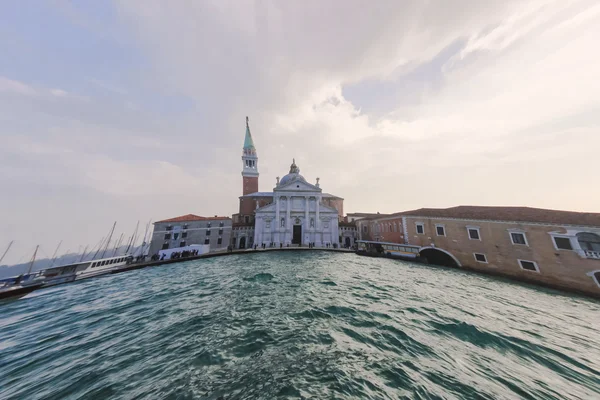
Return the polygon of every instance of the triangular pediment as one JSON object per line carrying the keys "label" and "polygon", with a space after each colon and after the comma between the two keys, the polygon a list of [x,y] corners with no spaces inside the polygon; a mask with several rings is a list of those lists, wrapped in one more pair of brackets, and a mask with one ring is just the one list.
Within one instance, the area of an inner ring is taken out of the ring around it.
{"label": "triangular pediment", "polygon": [[283,191],[301,191],[318,192],[323,191],[318,187],[314,185],[310,184],[303,180],[294,180],[285,184],[285,185],[274,188],[274,191],[280,192]]}

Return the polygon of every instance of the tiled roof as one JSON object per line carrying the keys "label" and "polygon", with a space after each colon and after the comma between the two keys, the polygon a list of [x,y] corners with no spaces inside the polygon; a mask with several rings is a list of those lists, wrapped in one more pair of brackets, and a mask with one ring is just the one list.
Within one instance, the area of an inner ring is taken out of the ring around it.
{"label": "tiled roof", "polygon": [[358,212],[356,213],[347,213],[347,216],[352,217],[374,217],[372,218],[383,217],[387,216],[390,214],[371,213],[362,213]]}
{"label": "tiled roof", "polygon": [[[459,206],[445,209],[428,208],[424,208],[396,213],[388,216],[415,216],[435,218],[449,218],[479,220],[507,221],[573,225],[596,226],[600,226],[600,213],[577,212],[524,207],[500,206]],[[375,219],[378,217],[373,217],[369,219]]]}
{"label": "tiled roof", "polygon": [[176,222],[202,221],[217,220],[224,220],[231,219],[228,217],[219,216],[209,217],[204,217],[192,214],[188,214],[186,215],[185,215],[173,218],[157,221],[154,223]]}

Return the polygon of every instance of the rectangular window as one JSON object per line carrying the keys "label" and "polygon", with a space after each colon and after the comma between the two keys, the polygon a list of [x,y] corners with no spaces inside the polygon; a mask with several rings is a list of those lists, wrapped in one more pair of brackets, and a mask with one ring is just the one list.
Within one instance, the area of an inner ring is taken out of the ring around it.
{"label": "rectangular window", "polygon": [[219,229],[219,233],[217,234],[222,235],[223,233],[223,229]]}
{"label": "rectangular window", "polygon": [[478,253],[474,253],[474,256],[477,262],[483,263],[487,263],[487,259],[485,254]]}
{"label": "rectangular window", "polygon": [[167,231],[170,231],[174,228],[170,225],[168,225],[166,228]]}
{"label": "rectangular window", "polygon": [[479,228],[468,228],[469,239],[472,240],[480,240]]}
{"label": "rectangular window", "polygon": [[171,235],[172,234],[168,233],[164,235],[164,240],[170,240],[171,236]]}
{"label": "rectangular window", "polygon": [[562,250],[573,250],[570,238],[562,237],[553,237],[557,249]]}
{"label": "rectangular window", "polygon": [[366,227],[368,226],[363,226],[363,232],[366,233],[367,233],[368,228]]}
{"label": "rectangular window", "polygon": [[180,247],[185,247],[186,245],[186,241],[181,241],[180,244],[179,248]]}
{"label": "rectangular window", "polygon": [[419,234],[424,234],[424,225],[419,223],[417,224],[416,225],[416,233]]}
{"label": "rectangular window", "polygon": [[219,237],[217,243],[219,245],[223,244],[222,243],[222,239],[223,238]]}
{"label": "rectangular window", "polygon": [[183,239],[187,238],[187,232],[182,232],[181,234],[181,238]]}
{"label": "rectangular window", "polygon": [[210,236],[211,234],[211,230],[207,230],[206,232],[206,236]]}
{"label": "rectangular window", "polygon": [[210,244],[210,239],[208,238],[206,238],[204,244]]}
{"label": "rectangular window", "polygon": [[250,217],[249,216],[245,216],[245,223],[249,223],[250,221]]}
{"label": "rectangular window", "polygon": [[524,270],[526,270],[540,273],[537,263],[536,263],[532,261],[522,260],[518,260],[520,267]]}
{"label": "rectangular window", "polygon": [[220,222],[219,226],[222,227],[224,227],[224,222]]}
{"label": "rectangular window", "polygon": [[445,227],[442,225],[436,225],[436,232],[437,236],[446,236],[445,233]]}
{"label": "rectangular window", "polygon": [[169,244],[168,243],[165,243],[162,245],[162,249],[165,250],[169,248]]}
{"label": "rectangular window", "polygon": [[527,241],[524,233],[520,232],[511,232],[510,235],[512,243],[512,244],[519,245],[527,245]]}
{"label": "rectangular window", "polygon": [[213,223],[209,222],[207,224],[207,228],[211,228],[211,224]]}
{"label": "rectangular window", "polygon": [[183,229],[188,229],[188,224],[184,224],[183,227]]}

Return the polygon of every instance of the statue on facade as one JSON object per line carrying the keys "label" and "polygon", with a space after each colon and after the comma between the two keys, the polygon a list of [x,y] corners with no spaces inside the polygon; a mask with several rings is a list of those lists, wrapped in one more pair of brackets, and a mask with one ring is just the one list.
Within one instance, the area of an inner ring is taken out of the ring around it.
{"label": "statue on facade", "polygon": [[301,172],[295,163],[295,159],[293,159],[293,162],[290,167],[290,172],[288,173],[292,174],[293,173],[298,174]]}

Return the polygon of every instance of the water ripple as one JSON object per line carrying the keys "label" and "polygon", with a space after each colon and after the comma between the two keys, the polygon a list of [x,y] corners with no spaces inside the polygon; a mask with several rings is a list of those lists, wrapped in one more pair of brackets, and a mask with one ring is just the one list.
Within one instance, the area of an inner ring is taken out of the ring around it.
{"label": "water ripple", "polygon": [[34,292],[22,299],[0,302],[0,399],[72,399],[83,398],[140,399],[270,399],[274,398],[449,399],[587,399],[600,398],[600,302],[458,271],[387,260],[362,258],[349,254],[291,252],[252,254],[185,262],[84,281]]}

